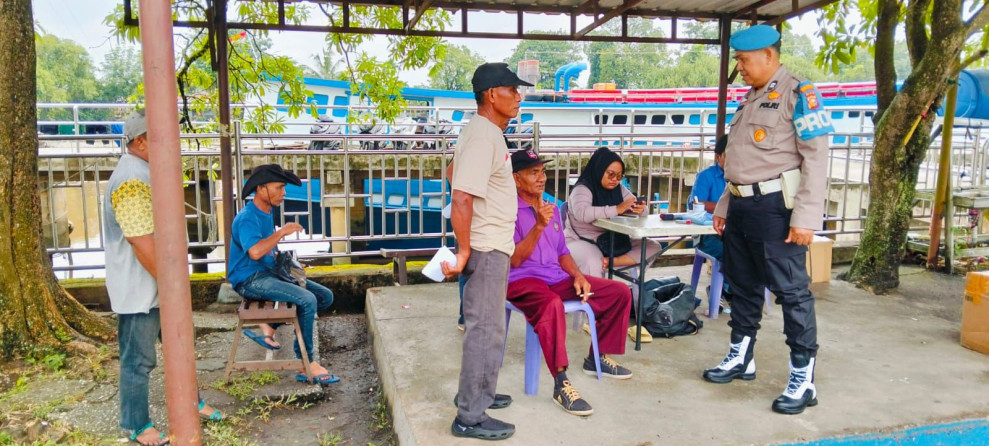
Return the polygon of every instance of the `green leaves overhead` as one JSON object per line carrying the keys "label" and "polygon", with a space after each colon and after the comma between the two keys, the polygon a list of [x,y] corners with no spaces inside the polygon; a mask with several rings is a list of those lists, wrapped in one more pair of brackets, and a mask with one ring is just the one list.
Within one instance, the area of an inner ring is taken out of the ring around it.
{"label": "green leaves overhead", "polygon": [[[368,54],[364,46],[372,44],[368,35],[352,34],[330,34],[325,37],[335,51],[325,52],[318,62],[320,75],[323,71],[348,79],[361,101],[374,107],[376,118],[391,122],[397,117],[405,103],[400,93],[405,84],[398,79],[398,70],[412,70],[429,67],[432,75],[441,68],[437,62],[446,56],[446,46],[440,38],[387,36],[389,58],[381,60]],[[271,88],[277,88],[277,94],[288,115],[294,117],[304,113],[315,115],[316,108],[307,102],[312,94],[303,83],[304,67],[289,58],[273,53],[267,30],[232,30],[224,38],[229,39],[229,54],[226,62],[229,74],[231,103],[264,103]],[[206,30],[176,28],[177,78],[187,130],[213,130],[211,125],[194,128],[190,123],[218,114],[218,96],[216,76],[211,63],[213,45]],[[352,27],[368,26],[402,28],[401,8],[351,6],[349,18]],[[276,132],[285,130],[282,119],[272,106],[232,109],[232,117],[244,121],[245,131]],[[231,2],[232,22],[278,23],[278,5],[274,2]],[[173,0],[173,19],[204,22],[207,18],[206,0]],[[138,28],[124,25],[122,5],[104,20],[114,28],[114,35],[123,41],[138,42],[140,37]],[[450,13],[440,10],[430,10],[423,13],[416,25],[417,29],[443,29],[450,24]],[[310,4],[289,4],[285,6],[286,23],[303,24],[317,11]],[[326,17],[328,25],[342,26],[342,11],[335,5],[320,4],[316,8]],[[345,66],[342,73],[334,72],[333,63],[327,60],[334,52],[341,55]],[[350,119],[367,118],[368,113]]]}

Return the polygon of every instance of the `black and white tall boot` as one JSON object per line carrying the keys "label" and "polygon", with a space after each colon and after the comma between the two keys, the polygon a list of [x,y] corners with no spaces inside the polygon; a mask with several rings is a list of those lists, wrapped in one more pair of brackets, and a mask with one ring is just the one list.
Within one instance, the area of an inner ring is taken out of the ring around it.
{"label": "black and white tall boot", "polygon": [[728,353],[721,363],[715,368],[704,370],[703,375],[704,379],[710,382],[717,383],[728,383],[735,379],[752,380],[756,378],[756,366],[754,361],[753,354],[755,339],[749,336],[732,333],[730,343],[730,349]]}
{"label": "black and white tall boot", "polygon": [[814,371],[816,358],[809,353],[790,353],[790,371],[788,383],[782,395],[773,402],[772,408],[774,412],[785,414],[801,414],[806,407],[815,406],[818,402],[816,397],[817,393],[814,381]]}

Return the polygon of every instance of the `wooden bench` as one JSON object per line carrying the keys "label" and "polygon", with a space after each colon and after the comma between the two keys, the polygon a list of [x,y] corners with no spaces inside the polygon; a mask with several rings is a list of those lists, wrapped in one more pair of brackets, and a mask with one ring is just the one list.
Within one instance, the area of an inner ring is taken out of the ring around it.
{"label": "wooden bench", "polygon": [[[310,382],[313,377],[310,365],[310,359],[298,321],[295,304],[290,303],[244,299],[238,310],[238,322],[234,335],[233,344],[224,374],[224,380],[229,381],[231,372],[236,370],[243,371],[272,370],[296,370],[300,364]],[[273,360],[273,350],[267,349],[266,360],[244,361],[236,361],[236,356],[239,343],[242,338],[244,325],[270,324],[271,323],[289,323],[293,325],[301,353],[302,359],[282,360]]]}
{"label": "wooden bench", "polygon": [[[406,249],[393,249],[381,248],[381,257],[393,259],[393,272],[397,279],[399,285],[408,285],[408,276],[406,262],[407,257],[433,256],[438,250],[438,248]],[[456,253],[456,248],[449,248],[452,252]]]}

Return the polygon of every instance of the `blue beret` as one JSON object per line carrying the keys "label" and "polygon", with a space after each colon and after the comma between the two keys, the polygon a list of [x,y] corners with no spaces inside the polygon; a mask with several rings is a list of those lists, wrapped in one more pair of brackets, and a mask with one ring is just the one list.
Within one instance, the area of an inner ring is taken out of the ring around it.
{"label": "blue beret", "polygon": [[774,44],[780,40],[780,34],[775,28],[767,25],[756,25],[737,32],[732,35],[729,42],[731,48],[737,51],[752,51],[768,47]]}

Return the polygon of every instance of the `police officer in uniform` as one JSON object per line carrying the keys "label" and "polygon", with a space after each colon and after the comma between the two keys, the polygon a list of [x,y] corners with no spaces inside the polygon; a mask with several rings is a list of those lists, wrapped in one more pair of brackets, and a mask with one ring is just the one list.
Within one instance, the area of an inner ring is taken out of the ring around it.
{"label": "police officer in uniform", "polygon": [[790,351],[790,376],[782,395],[773,402],[772,409],[778,413],[797,414],[817,403],[814,381],[815,356],[818,349],[814,299],[808,288],[810,280],[805,267],[805,255],[813,237],[814,230],[822,227],[825,200],[829,134],[833,129],[813,84],[790,73],[780,63],[780,34],[771,26],[757,25],[733,34],[730,40],[739,73],[751,88],[732,119],[724,169],[728,184],[715,209],[714,227],[724,240],[723,271],[733,293],[730,348],[728,354],[718,366],[703,372],[704,379],[716,383],[728,383],[735,379],[753,380],[756,372],[753,350],[760,325],[765,286],[776,295],[784,316],[784,331]]}

